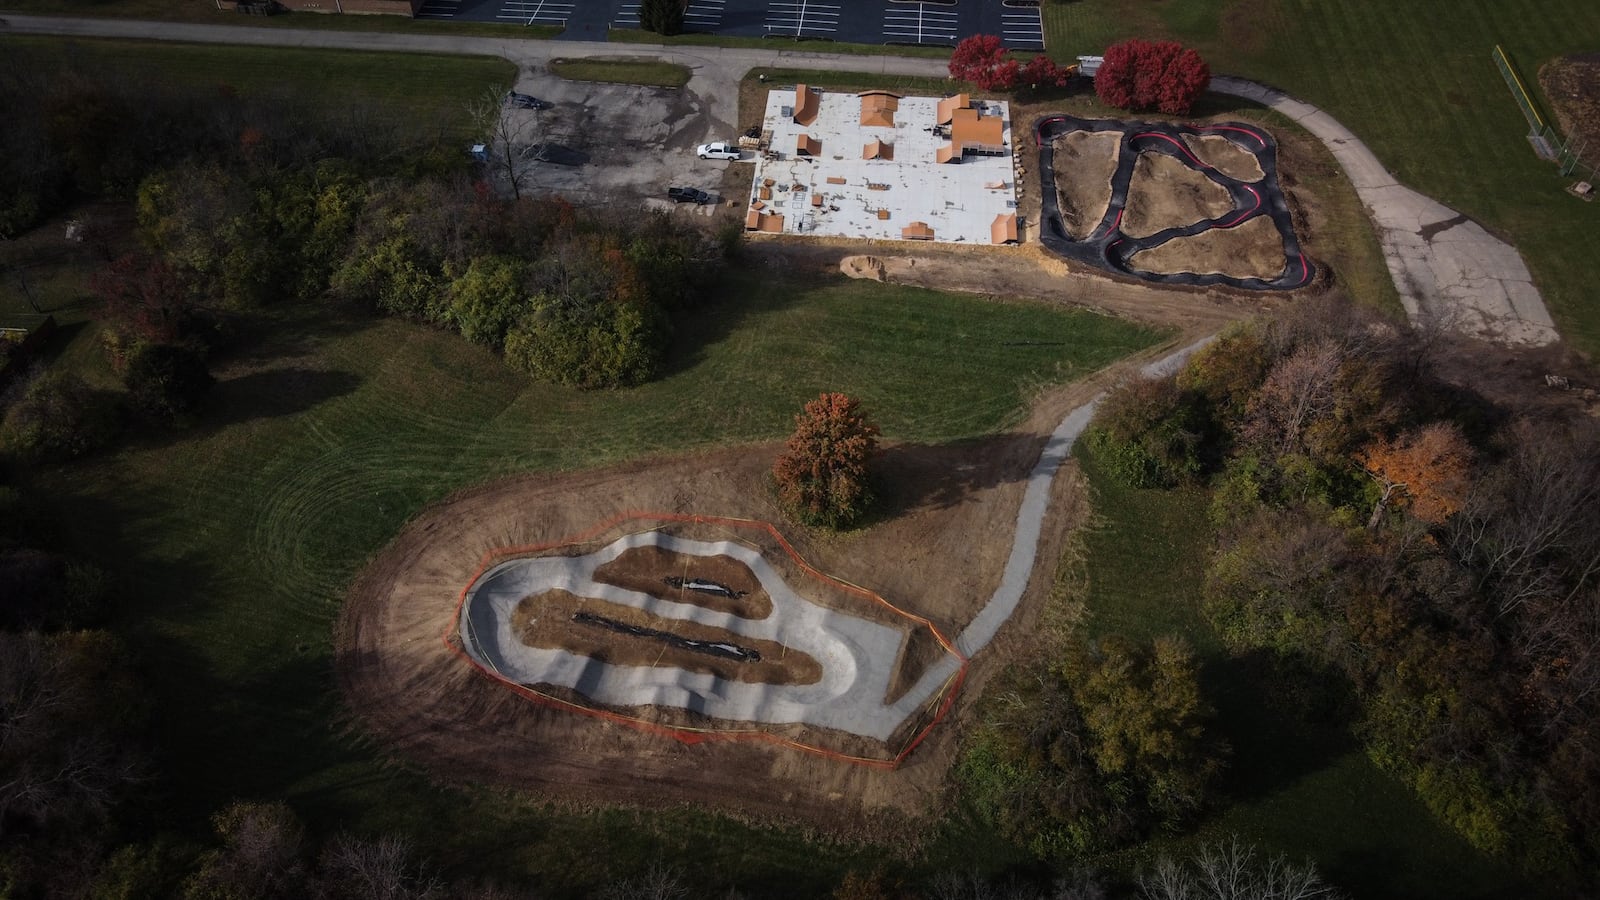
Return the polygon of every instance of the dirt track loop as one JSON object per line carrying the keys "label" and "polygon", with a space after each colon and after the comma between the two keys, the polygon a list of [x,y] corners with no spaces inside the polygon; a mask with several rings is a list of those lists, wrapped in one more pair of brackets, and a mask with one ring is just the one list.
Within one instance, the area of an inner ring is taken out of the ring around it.
{"label": "dirt track loop", "polygon": [[[1221,123],[1203,126],[1081,118],[1055,114],[1037,121],[1035,128],[1043,184],[1041,241],[1045,247],[1067,258],[1160,283],[1200,286],[1219,284],[1254,290],[1290,290],[1308,285],[1316,273],[1295,236],[1292,215],[1277,181],[1276,142],[1260,127],[1239,123]],[[1190,223],[1177,223],[1145,236],[1133,236],[1121,230],[1130,187],[1141,154],[1163,153],[1226,189],[1234,207],[1220,216]],[[1220,271],[1163,273],[1142,270],[1132,263],[1133,256],[1176,239],[1197,235],[1216,229],[1231,229],[1260,217],[1271,219],[1281,240],[1286,261],[1283,271],[1272,278],[1238,277]],[[1074,240],[1063,226],[1059,198],[1054,181],[1054,140],[1071,132],[1121,132],[1118,164],[1111,180],[1111,199],[1103,218],[1085,240]],[[1251,183],[1233,179],[1197,156],[1187,141],[1201,136],[1220,137],[1254,157],[1264,175]]]}

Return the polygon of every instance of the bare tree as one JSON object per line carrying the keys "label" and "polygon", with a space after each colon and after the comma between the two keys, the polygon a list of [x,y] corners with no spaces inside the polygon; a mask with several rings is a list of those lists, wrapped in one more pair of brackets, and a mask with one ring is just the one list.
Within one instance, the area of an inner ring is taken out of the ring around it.
{"label": "bare tree", "polygon": [[516,199],[521,200],[521,191],[527,180],[532,165],[543,159],[545,152],[544,142],[539,139],[539,110],[511,107],[506,101],[509,91],[501,85],[490,88],[476,101],[469,106],[469,111],[485,142],[491,171],[504,178]]}
{"label": "bare tree", "polygon": [[1140,875],[1138,881],[1141,895],[1147,900],[1337,900],[1341,895],[1321,879],[1312,863],[1294,864],[1281,855],[1258,857],[1255,846],[1242,843],[1236,835],[1215,844],[1204,844],[1188,858],[1181,861],[1163,853],[1152,870]]}
{"label": "bare tree", "polygon": [[386,837],[373,841],[365,841],[343,834],[335,839],[323,853],[322,872],[329,900],[427,900],[444,896],[442,882],[414,861],[411,845],[402,838]]}
{"label": "bare tree", "polygon": [[617,881],[608,885],[597,894],[598,900],[682,900],[692,894],[683,872],[678,868],[658,862],[652,864],[644,873]]}
{"label": "bare tree", "polygon": [[98,640],[93,633],[52,638],[32,633],[0,635],[0,823],[19,821],[42,826],[84,815],[96,817],[106,814],[119,788],[136,778],[136,762],[113,737],[110,721],[116,714],[104,707],[119,700],[92,685],[97,663],[90,661],[93,656],[114,653],[115,648]]}

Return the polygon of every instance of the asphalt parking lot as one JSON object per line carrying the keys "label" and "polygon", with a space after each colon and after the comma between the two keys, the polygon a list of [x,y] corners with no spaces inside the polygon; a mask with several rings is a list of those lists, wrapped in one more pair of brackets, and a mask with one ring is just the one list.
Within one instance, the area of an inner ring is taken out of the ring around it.
{"label": "asphalt parking lot", "polygon": [[[559,195],[587,205],[612,205],[634,201],[665,208],[681,207],[684,215],[696,211],[709,214],[711,209],[669,202],[665,194],[669,186],[695,187],[717,193],[730,162],[697,159],[694,149],[700,143],[734,138],[731,124],[719,121],[701,97],[689,88],[670,90],[640,86],[571,81],[538,70],[519,78],[517,89],[551,104],[544,110],[506,109],[517,127],[519,156],[529,151],[521,163],[524,192]],[[504,176],[491,165],[498,181]]]}
{"label": "asphalt parking lot", "polygon": [[[1045,46],[1038,5],[1025,5],[1029,0],[953,0],[949,2],[922,2],[910,0],[691,0],[686,16],[685,30],[734,36],[844,41],[853,43],[950,46],[975,33],[999,34],[1015,50],[1040,50]],[[418,18],[565,26],[564,38],[602,41],[610,28],[639,28],[639,0],[427,0]]]}

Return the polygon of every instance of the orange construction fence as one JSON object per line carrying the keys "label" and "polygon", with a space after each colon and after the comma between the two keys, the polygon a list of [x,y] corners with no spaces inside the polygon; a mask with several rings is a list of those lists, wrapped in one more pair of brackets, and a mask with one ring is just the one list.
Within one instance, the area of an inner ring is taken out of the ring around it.
{"label": "orange construction fence", "polygon": [[[896,769],[947,716],[966,677],[969,662],[930,620],[904,611],[868,589],[822,573],[805,561],[771,523],[740,518],[659,513],[627,512],[614,517],[578,535],[549,543],[492,549],[482,556],[479,567],[459,593],[454,616],[442,639],[445,646],[480,675],[540,705],[589,716],[689,744],[723,740],[750,740],[763,741],[831,759],[886,770]],[[604,533],[634,519],[642,522],[706,524],[765,531],[806,574],[879,604],[908,621],[927,628],[942,648],[960,662],[959,668],[942,688],[932,717],[890,758],[861,757],[830,750],[756,728],[724,729],[664,725],[619,713],[587,706],[556,697],[508,679],[474,660],[456,640],[468,592],[490,567],[508,558],[527,556],[560,547],[592,542]]]}

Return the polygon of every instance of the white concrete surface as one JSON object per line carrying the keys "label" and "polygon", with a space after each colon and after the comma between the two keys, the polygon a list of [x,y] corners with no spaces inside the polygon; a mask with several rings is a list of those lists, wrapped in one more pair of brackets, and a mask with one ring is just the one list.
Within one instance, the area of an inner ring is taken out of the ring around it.
{"label": "white concrete surface", "polygon": [[[518,684],[565,686],[605,705],[677,707],[725,720],[786,724],[802,722],[886,740],[905,716],[885,714],[889,679],[907,632],[823,607],[799,595],[756,549],[734,542],[701,542],[652,531],[629,535],[585,556],[515,559],[491,568],[469,589],[459,626],[465,649],[477,662]],[[709,674],[668,667],[609,664],[564,650],[529,647],[512,630],[512,612],[523,599],[556,589],[636,608],[664,618],[721,628],[736,636],[772,641],[815,658],[823,670],[819,682],[808,685],[757,684],[725,680]],[[686,555],[732,557],[749,566],[773,601],[771,615],[754,621],[692,604],[669,601],[594,580],[594,570],[631,547],[656,546]]]}
{"label": "white concrete surface", "polygon": [[[751,198],[768,177],[775,181],[770,211],[784,214],[784,232],[901,241],[903,227],[922,221],[933,229],[935,242],[991,244],[991,226],[996,216],[1015,213],[1015,179],[1011,156],[968,155],[959,162],[937,164],[934,152],[950,142],[933,134],[939,98],[906,96],[900,100],[893,128],[860,125],[861,99],[854,93],[821,91],[817,119],[809,126],[798,125],[781,111],[796,104],[793,88],[769,90],[763,127],[771,130],[777,159],[757,158]],[[893,145],[893,160],[864,160],[863,147],[877,139]],[[804,134],[821,142],[820,155],[812,159],[796,157],[797,137]],[[1004,119],[1006,147],[1012,143],[1008,103],[991,101],[985,105]],[[812,206],[813,193],[825,197],[822,207]],[[828,184],[827,177],[845,178],[845,184]],[[798,183],[804,190],[792,193],[782,190]],[[878,219],[878,209],[889,210],[888,219]],[[871,189],[870,184],[887,185],[887,190]]]}
{"label": "white concrete surface", "polygon": [[1406,310],[1414,322],[1435,321],[1452,330],[1488,340],[1515,345],[1544,345],[1558,340],[1557,330],[1518,251],[1463,215],[1399,183],[1359,139],[1325,111],[1254,82],[1230,77],[1213,77],[1210,90],[1247,98],[1285,114],[1321,140],[1341,165],[1376,225],[1387,265]]}

